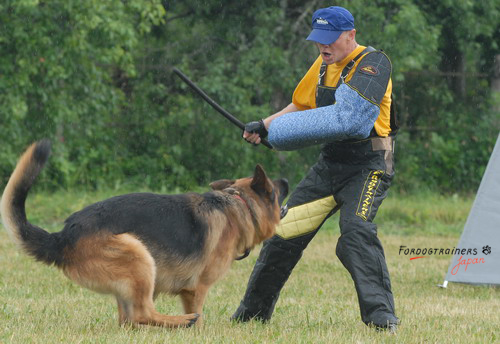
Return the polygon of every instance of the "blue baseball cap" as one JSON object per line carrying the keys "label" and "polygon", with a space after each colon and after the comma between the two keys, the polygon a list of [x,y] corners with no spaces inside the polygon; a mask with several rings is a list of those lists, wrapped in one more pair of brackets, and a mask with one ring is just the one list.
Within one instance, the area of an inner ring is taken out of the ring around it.
{"label": "blue baseball cap", "polygon": [[312,17],[312,30],[307,39],[307,40],[316,42],[327,45],[335,42],[344,31],[349,31],[354,29],[354,18],[350,12],[344,8],[337,6],[330,6],[332,7],[323,8],[315,11]]}

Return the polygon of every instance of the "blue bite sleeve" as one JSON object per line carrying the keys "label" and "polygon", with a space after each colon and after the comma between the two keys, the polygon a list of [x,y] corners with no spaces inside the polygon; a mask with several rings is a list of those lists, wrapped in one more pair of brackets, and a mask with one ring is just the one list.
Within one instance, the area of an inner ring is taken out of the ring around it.
{"label": "blue bite sleeve", "polygon": [[348,139],[363,139],[368,137],[380,112],[380,108],[364,98],[347,84],[341,84],[335,93],[336,101],[334,105],[296,112],[288,113],[273,120],[270,125],[268,141],[276,150],[296,150],[311,145],[343,140]]}

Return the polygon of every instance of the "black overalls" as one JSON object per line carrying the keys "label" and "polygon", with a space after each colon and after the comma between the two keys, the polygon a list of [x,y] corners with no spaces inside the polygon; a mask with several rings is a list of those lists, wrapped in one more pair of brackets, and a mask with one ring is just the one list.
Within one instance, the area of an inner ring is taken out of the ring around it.
{"label": "black overalls", "polygon": [[[349,272],[355,284],[363,322],[385,328],[388,323],[397,323],[388,271],[382,246],[377,236],[377,226],[372,222],[380,205],[385,198],[393,176],[393,150],[392,137],[383,138],[375,136],[364,140],[352,142],[334,142],[323,146],[318,160],[291,195],[287,203],[288,213],[282,220],[275,236],[265,242],[249,280],[246,292],[238,309],[232,318],[236,320],[245,321],[254,318],[265,321],[270,319],[281,290],[301,256],[303,251],[327,218],[340,210],[340,236],[336,249],[337,256]],[[335,101],[334,94],[336,88],[321,86],[321,76],[316,99],[318,107],[330,105]]]}

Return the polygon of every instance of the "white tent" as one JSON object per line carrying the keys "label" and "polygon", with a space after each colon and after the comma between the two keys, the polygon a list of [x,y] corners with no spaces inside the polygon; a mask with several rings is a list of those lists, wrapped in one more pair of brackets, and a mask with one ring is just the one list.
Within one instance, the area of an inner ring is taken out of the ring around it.
{"label": "white tent", "polygon": [[448,282],[454,282],[474,284],[500,285],[500,162],[500,133],[482,179],[480,186],[468,217],[462,234],[456,249],[461,251],[454,254],[442,287],[446,287]]}

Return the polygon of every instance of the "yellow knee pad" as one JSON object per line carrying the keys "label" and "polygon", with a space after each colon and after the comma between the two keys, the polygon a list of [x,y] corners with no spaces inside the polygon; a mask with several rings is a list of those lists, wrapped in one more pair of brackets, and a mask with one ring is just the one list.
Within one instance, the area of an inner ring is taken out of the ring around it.
{"label": "yellow knee pad", "polygon": [[283,239],[291,239],[311,232],[317,229],[326,218],[331,211],[335,208],[337,204],[335,201],[333,196],[329,196],[324,198],[318,199],[308,203],[303,204],[290,208],[286,216],[281,221],[276,230],[276,234]]}

